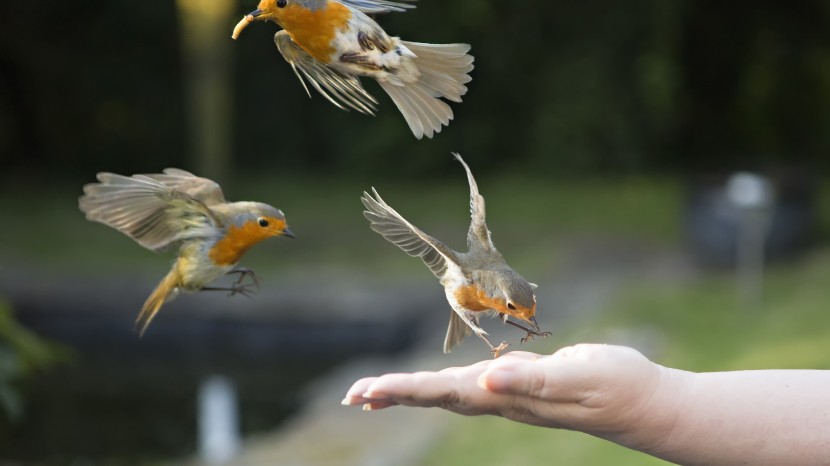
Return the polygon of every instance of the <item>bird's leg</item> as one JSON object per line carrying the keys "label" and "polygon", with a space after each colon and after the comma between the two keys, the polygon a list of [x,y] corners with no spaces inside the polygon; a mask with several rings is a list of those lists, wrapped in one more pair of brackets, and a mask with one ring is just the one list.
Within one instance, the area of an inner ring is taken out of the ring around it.
{"label": "bird's leg", "polygon": [[233,285],[240,285],[245,278],[246,277],[250,277],[253,283],[252,284],[256,286],[257,290],[259,290],[259,278],[252,269],[246,268],[236,268],[226,273],[226,275],[239,274],[238,280]]}
{"label": "bird's leg", "polygon": [[518,323],[512,321],[508,319],[508,315],[501,313],[500,316],[505,324],[511,325],[527,332],[527,335],[520,340],[521,343],[528,343],[532,341],[535,336],[539,336],[546,337],[552,335],[552,333],[548,331],[543,332],[533,329],[528,328]]}
{"label": "bird's leg", "polygon": [[251,297],[251,294],[256,293],[256,290],[251,290],[252,284],[241,285],[235,284],[230,287],[203,287],[198,291],[227,291],[229,297],[233,296],[236,294],[240,294],[249,298]]}
{"label": "bird's leg", "polygon": [[499,343],[499,346],[494,345],[484,334],[482,329],[478,325],[478,319],[473,319],[472,321],[475,326],[473,329],[476,335],[483,340],[490,348],[490,354],[492,354],[494,359],[500,356],[502,351],[506,350],[510,344],[505,341]]}
{"label": "bird's leg", "polygon": [[[241,268],[232,270],[228,274],[236,273],[240,274],[239,278],[229,287],[202,287],[200,291],[225,291],[229,292],[228,297],[233,296],[236,294],[240,294],[249,298],[252,296],[250,295],[259,291],[259,282],[257,277],[251,269]],[[243,283],[243,281],[246,276],[251,276],[251,283]]]}
{"label": "bird's leg", "polygon": [[494,359],[498,358],[504,350],[506,350],[510,346],[507,342],[503,341],[497,346],[495,346],[483,335],[479,335],[490,347],[490,352]]}

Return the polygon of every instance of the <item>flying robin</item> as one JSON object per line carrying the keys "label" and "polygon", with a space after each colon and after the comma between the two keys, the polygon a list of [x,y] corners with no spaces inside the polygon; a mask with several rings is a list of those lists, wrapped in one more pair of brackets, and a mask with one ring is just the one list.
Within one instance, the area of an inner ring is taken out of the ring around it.
{"label": "flying robin", "polygon": [[[287,225],[283,212],[262,202],[226,202],[219,185],[209,179],[198,177],[184,170],[168,168],[161,174],[134,175],[130,177],[109,173],[98,173],[97,178],[100,182],[84,185],[84,195],[79,198],[79,206],[89,220],[100,222],[118,230],[132,238],[145,248],[155,251],[178,246],[178,257],[172,268],[145,302],[135,322],[135,329],[142,335],[163,304],[173,299],[179,291],[222,290],[246,295],[258,281],[252,270],[234,267],[249,248],[267,238],[275,236],[295,237]],[[214,288],[206,286],[225,274],[240,274],[231,288]],[[246,276],[251,278],[251,282],[242,283]]]}
{"label": "flying robin", "polygon": [[282,28],[274,37],[277,48],[290,65],[310,97],[304,78],[322,95],[337,107],[345,110],[349,108],[373,116],[377,102],[362,86],[358,76],[373,77],[389,95],[403,115],[416,138],[432,137],[453,119],[453,109],[441,98],[459,103],[466,92],[474,59],[469,53],[470,46],[466,44],[432,44],[404,41],[388,35],[368,14],[405,10],[414,6],[405,3],[381,0],[261,0],[257,9],[243,17],[231,35],[235,40],[245,27],[255,20],[272,20]]}
{"label": "flying robin", "polygon": [[[448,353],[465,337],[473,332],[487,343],[493,356],[497,357],[508,345],[505,341],[496,346],[486,337],[487,333],[479,324],[479,316],[484,315],[498,315],[504,322],[528,332],[521,342],[530,341],[535,336],[547,336],[551,333],[540,331],[535,315],[536,309],[535,284],[529,282],[507,265],[503,257],[494,246],[485,222],[485,204],[470,169],[459,154],[454,154],[466,171],[470,189],[471,222],[467,237],[468,252],[464,253],[454,251],[438,240],[428,235],[405,219],[382,199],[373,187],[373,196],[365,192],[361,200],[366,208],[364,215],[370,222],[372,229],[410,255],[420,257],[444,287],[446,296],[453,310],[444,343],[444,353]],[[510,317],[517,319],[522,323],[511,321]],[[526,322],[530,327],[521,324]]]}

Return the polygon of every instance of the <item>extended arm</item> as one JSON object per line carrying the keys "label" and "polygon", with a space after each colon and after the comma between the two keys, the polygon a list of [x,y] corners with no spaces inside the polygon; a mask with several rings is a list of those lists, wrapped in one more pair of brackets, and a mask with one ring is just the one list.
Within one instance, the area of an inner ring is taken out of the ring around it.
{"label": "extended arm", "polygon": [[773,370],[712,373],[692,373],[656,365],[632,348],[602,345],[578,345],[565,348],[550,356],[514,351],[498,359],[441,371],[410,374],[393,374],[358,380],[347,393],[344,404],[365,404],[368,409],[380,409],[395,405],[438,407],[466,415],[492,414],[533,425],[582,431],[655,456],[683,464],[780,464],[797,465],[830,464],[830,371]]}

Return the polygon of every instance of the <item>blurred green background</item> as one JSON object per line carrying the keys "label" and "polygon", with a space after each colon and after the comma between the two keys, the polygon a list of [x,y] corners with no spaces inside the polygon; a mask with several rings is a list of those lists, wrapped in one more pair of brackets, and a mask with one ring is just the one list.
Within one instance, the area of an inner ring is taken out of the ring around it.
{"label": "blurred green background", "polygon": [[[373,297],[393,289],[424,299],[429,317],[412,339],[394,350],[403,352],[443,333],[448,309],[438,286],[424,267],[371,232],[360,214],[359,194],[373,186],[410,221],[457,249],[462,249],[468,220],[466,182],[449,152],[460,151],[478,178],[496,244],[514,268],[540,286],[540,320],[555,336],[530,348],[541,353],[584,340],[631,344],[659,363],[700,371],[781,367],[830,368],[826,347],[830,343],[827,172],[830,156],[830,2],[714,1],[549,2],[545,1],[420,0],[413,11],[377,17],[388,32],[416,42],[470,42],[476,66],[464,103],[453,105],[455,120],[432,140],[415,141],[400,114],[374,82],[363,84],[381,102],[376,118],[338,110],[316,93],[309,99],[271,41],[277,26],[255,22],[234,42],[229,34],[241,15],[257,7],[254,1],[194,0],[151,2],[89,0],[78,2],[5,2],[0,5],[0,285],[11,317],[0,327],[0,460],[95,464],[143,463],[186,457],[195,451],[193,420],[164,423],[151,415],[193,402],[199,378],[218,369],[240,369],[244,434],[269,431],[300,408],[298,394],[315,377],[353,357],[387,352],[383,347],[339,348],[325,332],[309,345],[330,356],[301,351],[293,365],[265,350],[256,365],[214,355],[234,346],[213,337],[192,346],[186,322],[176,328],[176,315],[196,319],[203,301],[184,296],[164,310],[143,342],[130,333],[132,317],[173,256],[152,255],[115,231],[85,221],[76,200],[97,172],[146,173],[174,165],[220,181],[229,200],[255,199],[283,208],[298,241],[274,240],[253,248],[242,263],[255,269],[273,294],[254,298],[254,304],[221,299],[220,323],[250,320],[235,307],[267,302],[276,328],[324,314],[328,320],[399,325],[418,320],[417,309],[386,309],[363,320],[336,299],[322,307],[289,307],[281,297],[301,289]],[[687,213],[695,191],[721,187],[726,176],[740,170],[797,175],[785,185],[804,189],[807,232],[764,275],[763,301],[748,312],[737,305],[731,255],[709,267],[691,244]],[[649,464],[646,456],[576,433],[546,431],[492,418],[448,417],[448,433],[420,457],[421,464],[534,464],[558,459],[567,464]],[[27,315],[32,302],[54,295],[56,308]],[[131,374],[115,355],[124,349],[141,369]],[[290,385],[286,403],[267,395],[279,385]],[[144,406],[148,414],[137,420],[117,414]],[[73,440],[90,432],[102,437],[98,446]],[[275,374],[304,374],[286,384]],[[158,356],[175,350],[181,340],[181,358]],[[44,427],[79,425],[77,433]],[[440,344],[427,347],[441,364]],[[155,381],[161,386],[145,392],[140,384]],[[246,413],[277,412],[247,421]],[[85,414],[98,399],[97,415]]]}

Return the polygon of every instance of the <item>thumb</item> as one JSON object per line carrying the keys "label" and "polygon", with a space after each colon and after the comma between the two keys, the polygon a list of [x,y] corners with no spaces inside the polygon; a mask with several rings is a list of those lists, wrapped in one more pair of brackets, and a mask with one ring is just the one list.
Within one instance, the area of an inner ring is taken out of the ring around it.
{"label": "thumb", "polygon": [[571,402],[579,400],[583,397],[584,376],[579,369],[565,360],[548,357],[534,360],[514,360],[501,364],[495,363],[490,366],[478,377],[477,384],[483,389],[499,394],[537,398],[557,402]]}

